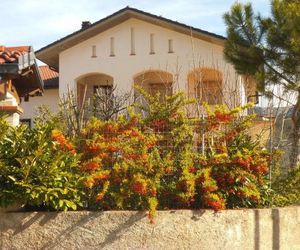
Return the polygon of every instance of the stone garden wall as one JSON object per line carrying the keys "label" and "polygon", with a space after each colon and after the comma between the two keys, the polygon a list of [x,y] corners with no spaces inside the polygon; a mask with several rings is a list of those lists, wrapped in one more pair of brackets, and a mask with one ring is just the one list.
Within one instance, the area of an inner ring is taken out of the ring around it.
{"label": "stone garden wall", "polygon": [[9,249],[116,249],[197,249],[205,250],[222,249],[244,249],[253,249],[257,250],[270,249],[293,250],[300,249],[300,207],[290,207],[278,209],[262,209],[228,210],[217,212],[206,210],[193,211],[189,210],[165,211],[158,211],[154,224],[149,223],[146,212],[122,211],[92,212],[85,211],[79,212],[72,212],[50,213],[45,212],[9,213],[0,213],[0,224],[1,234],[0,249],[4,250]]}

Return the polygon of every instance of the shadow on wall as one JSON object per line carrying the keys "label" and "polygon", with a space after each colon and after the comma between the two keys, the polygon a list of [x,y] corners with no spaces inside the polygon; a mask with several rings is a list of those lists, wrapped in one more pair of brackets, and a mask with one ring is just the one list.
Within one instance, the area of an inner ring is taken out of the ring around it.
{"label": "shadow on wall", "polygon": [[[39,221],[39,226],[43,226],[50,221],[55,219],[57,217],[58,213],[54,212],[43,213],[37,212],[31,213],[33,212],[24,213],[29,215],[25,216],[25,220],[23,216],[24,214],[23,212],[21,213],[14,213],[14,220],[10,221],[6,220],[5,219],[6,225],[1,225],[1,232],[4,227],[6,230],[13,230],[13,235],[17,235],[17,234],[21,233],[32,225],[37,221]],[[8,211],[8,215],[11,214]]]}
{"label": "shadow on wall", "polygon": [[[279,250],[280,248],[280,212],[278,208],[274,208],[271,213],[272,219],[272,250]],[[260,235],[265,232],[261,232],[260,225],[260,219],[261,221],[260,215],[260,211],[262,210],[256,209],[254,212],[254,218],[255,222],[254,229],[254,234],[255,250],[260,250],[261,237],[260,236]]]}
{"label": "shadow on wall", "polygon": [[96,212],[98,213],[92,212],[94,213],[88,213],[80,218],[77,222],[73,224],[69,227],[65,229],[65,230],[61,232],[51,241],[50,241],[40,248],[43,250],[52,249],[56,248],[61,245],[62,245],[64,240],[68,237],[69,237],[72,232],[77,230],[78,228],[82,227],[89,222],[103,215],[103,212]]}
{"label": "shadow on wall", "polygon": [[100,244],[96,246],[99,249],[101,249],[110,245],[119,238],[120,238],[122,232],[125,231],[135,224],[138,221],[142,219],[147,216],[146,215],[145,212],[138,212],[132,216],[130,216],[126,222],[107,235],[107,236],[103,242],[103,243]]}
{"label": "shadow on wall", "polygon": [[[55,249],[58,247],[63,245],[64,240],[68,238],[71,234],[72,232],[77,230],[78,228],[82,229],[85,225],[94,220],[98,218],[104,214],[104,212],[91,212],[82,217],[75,223],[71,226],[67,228],[63,231],[58,234],[53,240],[44,245],[41,249],[46,250]],[[138,221],[146,217],[146,213],[144,212],[137,212],[137,213],[129,217],[128,220],[124,223],[119,225],[116,229],[109,233],[101,244],[93,246],[97,249],[101,249],[113,243],[120,238],[121,234],[128,229]],[[85,227],[85,231],[90,231],[88,232],[95,236],[95,232],[92,231],[86,228]]]}
{"label": "shadow on wall", "polygon": [[272,223],[273,228],[272,233],[273,231],[272,244],[272,249],[275,250],[279,250],[280,248],[280,212],[278,208],[274,208],[276,209],[272,209]]}

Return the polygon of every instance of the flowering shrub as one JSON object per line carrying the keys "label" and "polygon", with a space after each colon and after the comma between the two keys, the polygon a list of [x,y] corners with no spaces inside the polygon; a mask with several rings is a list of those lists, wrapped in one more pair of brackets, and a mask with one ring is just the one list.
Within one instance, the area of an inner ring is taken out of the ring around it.
{"label": "flowering shrub", "polygon": [[186,99],[183,93],[177,93],[173,95],[167,96],[162,100],[159,93],[153,96],[137,86],[136,89],[140,92],[144,99],[143,105],[137,105],[139,109],[143,111],[146,115],[142,118],[141,122],[142,130],[148,133],[154,134],[157,138],[157,142],[156,146],[163,161],[164,168],[161,176],[159,190],[158,188],[159,208],[185,208],[190,205],[193,201],[195,193],[195,174],[189,170],[193,164],[195,156],[193,136],[193,128],[191,125],[192,120],[189,119],[185,111],[185,106],[193,101]]}
{"label": "flowering shrub", "polygon": [[240,207],[255,207],[264,205],[264,196],[268,187],[268,177],[271,154],[259,147],[246,133],[251,120],[252,116],[242,117],[238,114],[247,107],[229,110],[223,107],[215,107],[214,112],[207,108],[207,116],[203,121],[199,122],[200,126],[204,126],[205,133],[204,154],[200,154],[194,139],[195,130],[193,125],[198,122],[189,120],[182,108],[187,102],[181,94],[165,98],[166,102],[162,103],[158,95],[153,97],[143,93],[149,103],[141,108],[147,111],[147,116],[143,118],[132,114],[129,120],[122,118],[116,121],[103,121],[92,119],[82,133],[82,160],[80,168],[86,175],[85,185],[88,192],[88,206],[93,209],[149,209],[149,215],[152,219],[156,209],[191,208],[210,208],[216,210]]}
{"label": "flowering shrub", "polygon": [[181,93],[165,97],[163,103],[159,95],[151,96],[144,91],[140,90],[146,101],[135,110],[144,110],[145,116],[129,110],[128,118],[120,117],[115,120],[102,121],[95,118],[90,120],[72,144],[67,137],[51,123],[38,123],[36,128],[30,129],[24,126],[5,129],[6,133],[0,134],[0,183],[3,187],[0,193],[1,206],[20,200],[28,204],[60,210],[75,209],[79,206],[89,209],[100,210],[122,209],[137,210],[148,210],[151,222],[157,209],[206,208],[217,210],[231,208],[270,206],[269,167],[275,156],[263,149],[246,133],[251,123],[252,116],[242,116],[241,112],[250,106],[230,110],[218,105],[212,111],[207,105],[207,115],[201,120],[192,120],[187,117],[184,108],[189,102]]}
{"label": "flowering shrub", "polygon": [[149,215],[152,219],[157,206],[157,190],[163,166],[162,161],[158,152],[155,148],[156,140],[155,135],[144,134],[137,126],[139,121],[138,117],[133,117],[127,121],[123,117],[115,121],[101,121],[96,119],[92,119],[82,133],[82,137],[85,141],[82,145],[82,162],[80,167],[87,175],[85,185],[88,191],[88,204],[91,209],[149,209]]}
{"label": "flowering shrub", "polygon": [[[246,107],[229,110],[223,107],[215,107],[214,112],[207,107],[208,112],[205,125],[207,131],[206,135],[205,156],[201,156],[197,161],[200,166],[200,171],[198,181],[202,195],[199,193],[206,202],[206,207],[217,209],[222,208],[251,207],[263,206],[261,194],[268,188],[269,181],[268,180],[269,167],[271,163],[272,155],[255,143],[247,133],[247,129],[251,123],[252,116],[240,117],[239,113],[250,106],[244,106]],[[214,194],[213,199],[205,197],[209,194]]]}

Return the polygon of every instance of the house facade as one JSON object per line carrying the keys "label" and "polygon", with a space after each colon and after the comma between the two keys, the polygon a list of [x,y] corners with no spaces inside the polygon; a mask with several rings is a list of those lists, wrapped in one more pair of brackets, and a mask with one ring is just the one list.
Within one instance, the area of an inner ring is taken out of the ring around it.
{"label": "house facade", "polygon": [[[190,97],[194,97],[200,102],[207,102],[212,105],[224,103],[230,107],[241,105],[247,101],[247,96],[253,95],[255,90],[254,84],[245,77],[237,74],[232,65],[225,62],[223,55],[224,42],[226,38],[161,17],[132,8],[127,7],[95,23],[83,22],[80,30],[48,45],[37,51],[37,58],[59,72],[59,83],[58,94],[61,98],[69,89],[74,90],[80,101],[85,97],[89,97],[98,89],[117,87],[117,91],[126,92],[132,91],[134,84],[140,85],[151,93],[159,92],[163,95],[178,91],[183,91]],[[57,98],[53,98],[53,102],[57,102]]]}

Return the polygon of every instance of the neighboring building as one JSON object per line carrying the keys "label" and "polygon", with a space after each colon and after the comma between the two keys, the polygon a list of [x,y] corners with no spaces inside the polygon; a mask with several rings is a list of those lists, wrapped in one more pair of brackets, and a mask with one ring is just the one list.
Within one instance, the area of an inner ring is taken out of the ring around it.
{"label": "neighboring building", "polygon": [[44,105],[48,107],[51,112],[54,112],[58,111],[59,95],[58,91],[59,85],[59,76],[57,72],[51,69],[47,65],[43,66],[39,66],[39,71],[42,79],[44,83],[44,88],[43,95],[32,98],[23,99],[21,106],[25,112],[21,116],[21,121],[32,125],[33,121],[32,119],[37,115],[37,110],[39,106]]}
{"label": "neighboring building", "polygon": [[[225,62],[223,55],[224,42],[226,38],[209,32],[188,26],[184,24],[128,7],[127,7],[93,24],[83,21],[81,29],[67,36],[44,47],[37,52],[37,58],[59,72],[59,97],[67,92],[68,88],[74,90],[77,94],[80,102],[83,98],[85,91],[88,98],[99,88],[107,90],[116,84],[118,91],[126,92],[130,91],[134,84],[139,84],[152,93],[160,92],[162,94],[167,94],[179,90],[186,92],[191,97],[196,97],[200,102],[207,101],[210,105],[224,103],[231,107],[244,104],[247,100],[247,96],[253,96],[255,92],[255,84],[247,78],[236,74],[233,66]],[[57,97],[53,97],[52,102],[57,103]],[[51,102],[49,98],[43,100],[47,103]]]}
{"label": "neighboring building", "polygon": [[41,94],[43,89],[43,84],[36,63],[34,52],[31,46],[10,47],[0,46],[0,114],[6,115],[9,122],[13,125],[18,125],[20,116],[23,112],[22,108],[20,107],[21,97],[27,99],[29,95],[33,96]]}

